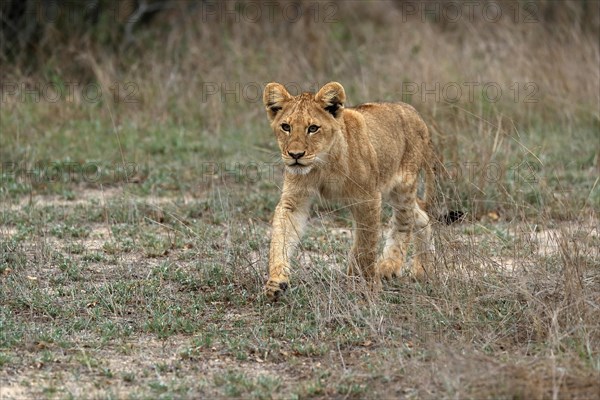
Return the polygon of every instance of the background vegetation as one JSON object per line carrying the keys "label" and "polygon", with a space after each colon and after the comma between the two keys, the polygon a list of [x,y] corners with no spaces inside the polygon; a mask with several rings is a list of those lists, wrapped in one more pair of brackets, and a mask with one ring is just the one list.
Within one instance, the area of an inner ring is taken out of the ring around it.
{"label": "background vegetation", "polygon": [[[342,398],[593,398],[600,390],[600,234],[598,230],[600,153],[600,12],[595,1],[467,2],[312,2],[235,2],[141,1],[45,2],[8,0],[0,4],[0,199],[0,397],[5,398],[180,398],[204,396],[271,398],[337,397]],[[438,212],[460,210],[467,215],[461,224],[435,223],[437,254],[436,279],[428,284],[389,281],[377,299],[361,296],[362,283],[343,276],[352,223],[343,205],[317,203],[297,263],[291,292],[284,302],[269,305],[262,297],[271,214],[278,199],[281,176],[277,148],[268,127],[259,95],[265,82],[282,81],[292,90],[314,90],[332,79],[344,84],[351,104],[374,100],[404,100],[414,105],[428,122],[446,169],[440,176]]]}

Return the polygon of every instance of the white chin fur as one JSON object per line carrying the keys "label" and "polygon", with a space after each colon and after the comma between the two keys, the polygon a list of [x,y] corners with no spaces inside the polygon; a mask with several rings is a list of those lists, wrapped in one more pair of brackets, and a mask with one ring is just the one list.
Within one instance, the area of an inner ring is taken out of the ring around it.
{"label": "white chin fur", "polygon": [[300,167],[296,167],[286,166],[286,171],[291,174],[298,175],[305,175],[309,173],[312,169],[312,164],[308,166]]}

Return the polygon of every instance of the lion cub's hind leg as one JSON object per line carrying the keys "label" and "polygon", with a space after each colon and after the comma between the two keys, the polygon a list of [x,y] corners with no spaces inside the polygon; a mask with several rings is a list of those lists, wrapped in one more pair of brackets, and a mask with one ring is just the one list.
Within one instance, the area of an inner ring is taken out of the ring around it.
{"label": "lion cub's hind leg", "polygon": [[401,183],[391,190],[389,197],[390,203],[393,209],[393,215],[386,233],[386,240],[383,252],[383,256],[378,265],[377,272],[380,277],[390,279],[400,275],[404,264],[409,244],[411,239],[411,235],[415,222],[416,184],[414,183],[409,184]]}
{"label": "lion cub's hind leg", "polygon": [[415,255],[413,260],[412,271],[413,276],[417,279],[422,280],[426,279],[428,274],[431,273],[431,267],[433,266],[434,248],[432,239],[430,219],[426,212],[415,202],[414,207],[415,225],[414,229],[415,243]]}

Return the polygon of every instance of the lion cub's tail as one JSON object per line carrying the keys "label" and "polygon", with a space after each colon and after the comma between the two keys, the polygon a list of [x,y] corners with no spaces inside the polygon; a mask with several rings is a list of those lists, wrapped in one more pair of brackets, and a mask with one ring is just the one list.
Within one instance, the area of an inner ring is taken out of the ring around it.
{"label": "lion cub's tail", "polygon": [[465,220],[465,213],[460,210],[449,210],[441,205],[440,199],[437,197],[438,179],[440,175],[445,173],[443,161],[437,152],[434,146],[430,139],[428,147],[427,156],[424,162],[423,168],[425,173],[425,189],[422,201],[418,200],[419,206],[427,212],[429,216],[441,222],[449,224]]}
{"label": "lion cub's tail", "polygon": [[438,169],[440,162],[432,142],[430,139],[428,146],[423,166],[425,177],[423,199],[418,199],[419,206],[429,213],[434,209],[435,202],[437,183]]}
{"label": "lion cub's tail", "polygon": [[433,154],[433,159],[429,159],[426,163],[425,168],[425,187],[424,200],[425,210],[430,211],[433,209],[435,201],[437,182],[437,158]]}

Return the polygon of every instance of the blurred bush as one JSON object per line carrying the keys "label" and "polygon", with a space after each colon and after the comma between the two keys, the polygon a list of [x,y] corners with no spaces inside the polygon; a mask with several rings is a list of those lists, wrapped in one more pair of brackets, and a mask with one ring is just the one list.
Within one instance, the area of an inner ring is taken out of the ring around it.
{"label": "blurred bush", "polygon": [[[85,48],[101,50],[117,55],[133,51],[144,51],[140,38],[149,32],[156,36],[187,23],[209,24],[207,14],[217,15],[230,21],[227,31],[234,32],[232,25],[239,19],[232,10],[240,13],[247,8],[268,10],[283,9],[291,5],[304,8],[306,14],[315,15],[313,11],[320,7],[323,11],[328,3],[321,1],[280,2],[249,0],[239,0],[234,2],[163,0],[87,0],[77,1],[55,0],[1,0],[0,5],[0,62],[5,65],[17,65],[31,71],[42,66],[49,57],[67,57]],[[442,30],[469,29],[467,24],[454,25],[448,16],[453,16],[458,6],[465,13],[471,11],[474,4],[483,9],[487,7],[491,16],[498,7],[506,12],[514,12],[510,19],[514,23],[525,22],[532,18],[544,24],[549,34],[562,34],[574,28],[598,37],[600,33],[600,19],[599,4],[596,0],[562,1],[545,0],[525,1],[455,1],[448,3],[437,0],[414,1],[408,0],[389,1],[386,6],[403,11],[403,21],[425,17],[429,23],[438,25]],[[369,2],[355,2],[344,19],[349,27],[365,21],[365,17],[377,20],[385,20],[386,7],[375,7]],[[266,18],[259,18],[256,23],[264,25],[280,22],[284,13],[275,11],[272,15],[276,21]],[[476,24],[485,18],[485,14],[476,12],[470,22]],[[336,38],[341,41],[348,38],[343,34]],[[288,23],[287,28],[292,29],[293,23]],[[339,8],[347,8],[340,3]]]}

